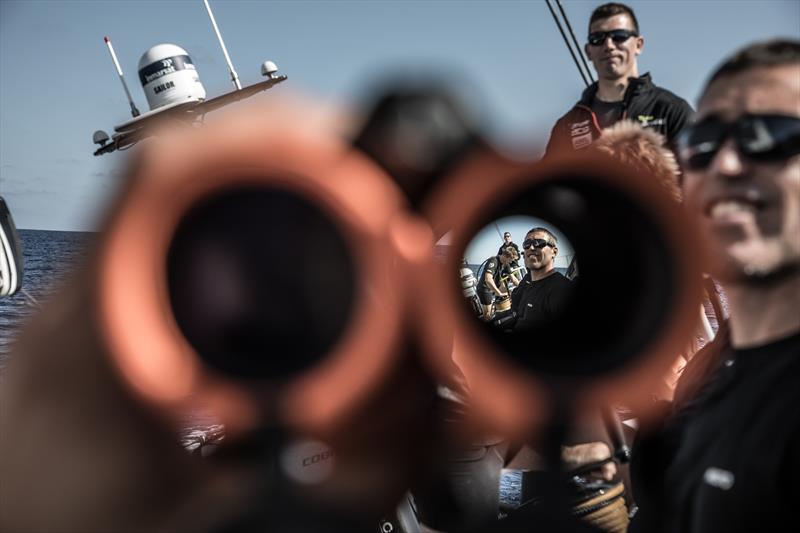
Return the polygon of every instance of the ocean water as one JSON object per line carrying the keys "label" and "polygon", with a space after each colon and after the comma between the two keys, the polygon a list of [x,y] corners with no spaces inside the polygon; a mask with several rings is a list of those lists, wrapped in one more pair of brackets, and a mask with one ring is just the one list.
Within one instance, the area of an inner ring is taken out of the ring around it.
{"label": "ocean water", "polygon": [[9,355],[10,344],[25,322],[36,310],[38,306],[45,302],[61,281],[68,274],[86,257],[86,252],[97,233],[30,230],[19,230],[24,256],[24,272],[22,290],[8,298],[0,298],[0,373],[5,366]]}
{"label": "ocean water", "polygon": [[[87,253],[90,247],[99,234],[87,232],[73,232],[30,230],[19,230],[24,257],[24,273],[22,289],[12,297],[0,299],[0,378],[11,355],[11,348],[14,338],[24,326],[28,318],[33,315],[41,305],[45,305],[64,279],[87,258]],[[195,451],[203,444],[217,442],[225,436],[218,423],[206,415],[198,413],[187,415],[183,425],[178,432],[177,437],[188,450]]]}

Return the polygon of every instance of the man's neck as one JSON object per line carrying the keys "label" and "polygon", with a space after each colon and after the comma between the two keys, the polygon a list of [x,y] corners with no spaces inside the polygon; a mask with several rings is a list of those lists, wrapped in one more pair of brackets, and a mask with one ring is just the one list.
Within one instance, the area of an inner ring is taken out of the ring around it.
{"label": "man's neck", "polygon": [[756,347],[783,338],[800,331],[800,273],[773,285],[734,284],[728,283],[723,284],[728,299],[730,315],[731,339],[734,348],[745,348]]}
{"label": "man's neck", "polygon": [[547,270],[543,269],[537,270],[531,270],[531,281],[538,281],[548,277],[556,272],[555,267],[551,267]]}
{"label": "man's neck", "polygon": [[598,89],[595,97],[600,100],[606,102],[617,102],[623,100],[627,89],[630,83],[630,79],[633,77],[638,77],[638,73],[634,71],[632,74],[616,79],[612,79],[598,78]]}

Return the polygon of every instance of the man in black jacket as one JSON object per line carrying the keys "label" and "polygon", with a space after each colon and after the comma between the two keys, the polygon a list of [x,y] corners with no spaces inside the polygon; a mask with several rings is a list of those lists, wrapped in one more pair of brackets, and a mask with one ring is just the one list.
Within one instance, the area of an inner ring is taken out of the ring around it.
{"label": "man in black jacket", "polygon": [[733,56],[713,74],[700,99],[697,121],[678,137],[678,151],[684,170],[684,196],[687,209],[696,219],[711,249],[711,269],[726,291],[730,316],[728,327],[720,330],[717,340],[694,357],[680,378],[671,415],[657,436],[644,441],[633,457],[642,483],[635,486],[642,512],[633,523],[632,531],[726,532],[785,531],[797,523],[794,509],[800,495],[800,410],[800,255],[800,41],[773,41],[751,45]]}
{"label": "man in black jacket", "polygon": [[644,40],[639,31],[638,23],[632,9],[621,3],[607,3],[595,9],[590,19],[588,40],[584,50],[597,71],[598,80],[584,91],[580,101],[566,114],[558,120],[551,133],[545,156],[577,150],[587,147],[600,136],[603,129],[621,120],[631,120],[656,131],[672,141],[689,119],[692,111],[687,102],[669,91],[653,84],[649,74],[639,76],[637,58],[643,49]]}
{"label": "man in black jacket", "polygon": [[[513,242],[511,232],[506,231],[503,236],[503,242],[499,248],[497,253],[498,257],[501,253],[502,255],[503,250],[509,247],[513,248],[517,253],[518,257],[521,257],[521,252],[517,244]],[[517,272],[519,268],[518,260],[513,260],[510,264],[510,268],[511,272],[515,275],[515,278],[519,278],[519,276]],[[518,284],[518,279],[514,282]]]}

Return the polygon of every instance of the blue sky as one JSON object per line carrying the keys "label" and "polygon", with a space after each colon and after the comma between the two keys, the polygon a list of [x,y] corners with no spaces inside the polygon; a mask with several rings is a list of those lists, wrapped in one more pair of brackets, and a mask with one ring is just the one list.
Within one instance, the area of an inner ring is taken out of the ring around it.
{"label": "blue sky", "polygon": [[[534,158],[540,151],[554,121],[574,103],[583,86],[543,1],[492,2],[352,1],[283,1],[267,2],[212,0],[212,7],[234,63],[244,84],[260,81],[259,66],[264,59],[273,60],[290,79],[276,90],[298,88],[329,101],[357,107],[379,73],[395,73],[428,67],[469,78],[483,101],[481,112],[487,134],[498,143]],[[210,97],[229,90],[230,85],[223,58],[200,0],[164,1],[0,1],[0,192],[7,200],[20,228],[75,230],[95,229],[100,212],[117,185],[124,154],[93,158],[92,131],[111,128],[129,118],[127,102],[103,42],[103,35],[111,37],[138,108],[148,108],[135,76],[139,56],[151,46],[166,41],[184,47],[192,57]],[[792,1],[632,1],[646,42],[639,71],[651,71],[655,81],[694,103],[706,75],[725,55],[753,40],[779,36],[800,37],[800,2]],[[567,1],[563,2],[579,37],[584,38],[589,14],[599,2]]]}

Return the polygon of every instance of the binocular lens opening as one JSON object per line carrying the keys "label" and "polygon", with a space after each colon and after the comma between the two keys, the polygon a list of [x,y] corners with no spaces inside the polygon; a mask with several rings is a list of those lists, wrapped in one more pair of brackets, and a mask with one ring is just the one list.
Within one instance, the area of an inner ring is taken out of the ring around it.
{"label": "binocular lens opening", "polygon": [[247,379],[284,379],[303,372],[325,358],[339,339],[351,318],[355,301],[356,281],[355,263],[344,237],[333,219],[306,198],[286,190],[259,186],[241,186],[210,196],[191,208],[177,226],[167,257],[168,291],[175,319],[184,336],[208,366],[230,376]]}
{"label": "binocular lens opening", "polygon": [[[506,356],[532,373],[565,377],[590,377],[616,371],[644,352],[662,329],[675,301],[679,258],[671,251],[664,228],[648,209],[627,192],[592,176],[570,176],[538,183],[514,194],[489,212],[475,228],[493,227],[509,217],[529,217],[532,226],[514,236],[521,255],[519,262],[533,274],[554,248],[528,234],[528,250],[524,249],[527,231],[540,225],[558,235],[558,253],[572,252],[575,262],[567,275],[571,281],[553,279],[561,274],[553,274],[540,280],[526,278],[497,316],[478,318],[474,305],[466,297],[464,309],[476,322],[480,331]],[[457,290],[464,292],[463,271],[461,277]],[[509,310],[513,301],[515,314]]]}

